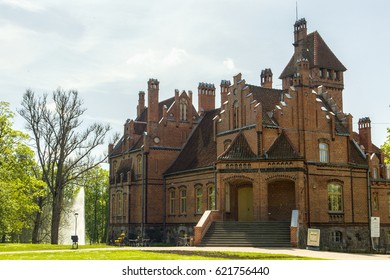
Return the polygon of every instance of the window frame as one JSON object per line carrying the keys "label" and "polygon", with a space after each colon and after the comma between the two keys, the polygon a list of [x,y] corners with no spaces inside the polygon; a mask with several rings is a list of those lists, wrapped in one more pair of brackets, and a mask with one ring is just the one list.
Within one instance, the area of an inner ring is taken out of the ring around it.
{"label": "window frame", "polygon": [[211,183],[207,185],[207,209],[210,210],[215,210],[216,208],[215,191],[215,189],[214,184]]}
{"label": "window frame", "polygon": [[329,149],[329,144],[323,141],[321,141],[318,146],[319,148],[319,161],[322,163],[328,163],[330,162]]}
{"label": "window frame", "polygon": [[203,190],[202,185],[196,185],[195,188],[195,193],[194,191],[195,197],[195,214],[202,214],[203,212]]}
{"label": "window frame", "polygon": [[169,191],[169,215],[175,215],[175,212],[176,208],[175,210],[176,206],[175,208],[176,193],[174,188],[171,188]]}
{"label": "window frame", "polygon": [[343,213],[344,209],[343,198],[343,187],[340,183],[336,182],[329,182],[327,185],[328,206],[328,212],[333,213]]}
{"label": "window frame", "polygon": [[187,213],[187,188],[185,186],[181,186],[183,187],[179,188],[180,206],[180,214],[182,215],[186,215]]}

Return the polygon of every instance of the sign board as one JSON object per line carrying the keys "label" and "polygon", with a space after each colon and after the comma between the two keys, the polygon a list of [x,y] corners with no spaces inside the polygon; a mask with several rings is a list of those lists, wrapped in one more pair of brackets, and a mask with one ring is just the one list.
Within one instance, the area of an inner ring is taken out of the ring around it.
{"label": "sign board", "polygon": [[313,229],[309,228],[308,231],[308,235],[307,244],[308,246],[312,246],[319,247],[320,243],[320,230],[318,229]]}
{"label": "sign board", "polygon": [[380,218],[378,217],[371,217],[371,236],[372,238],[376,237],[379,238],[380,236]]}

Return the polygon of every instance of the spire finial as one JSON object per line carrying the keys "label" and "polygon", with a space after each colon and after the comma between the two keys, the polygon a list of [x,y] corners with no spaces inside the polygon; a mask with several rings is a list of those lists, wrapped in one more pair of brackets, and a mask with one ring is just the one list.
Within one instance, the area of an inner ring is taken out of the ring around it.
{"label": "spire finial", "polygon": [[298,21],[298,1],[296,1],[296,21]]}

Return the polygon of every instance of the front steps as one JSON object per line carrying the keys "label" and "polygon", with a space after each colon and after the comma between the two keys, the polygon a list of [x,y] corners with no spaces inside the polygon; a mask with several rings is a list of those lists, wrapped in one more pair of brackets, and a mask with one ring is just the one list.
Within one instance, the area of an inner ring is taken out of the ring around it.
{"label": "front steps", "polygon": [[203,238],[200,246],[217,247],[291,247],[290,238],[290,222],[259,221],[251,222],[223,221],[216,221],[218,222],[213,222]]}

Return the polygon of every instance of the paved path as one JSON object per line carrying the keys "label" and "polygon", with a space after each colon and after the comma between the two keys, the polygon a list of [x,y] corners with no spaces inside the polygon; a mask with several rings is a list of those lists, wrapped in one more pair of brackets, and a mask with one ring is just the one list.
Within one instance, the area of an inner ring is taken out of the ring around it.
{"label": "paved path", "polygon": [[344,253],[324,251],[318,251],[302,249],[290,248],[264,248],[242,247],[130,247],[131,249],[140,250],[156,250],[173,251],[177,250],[198,251],[219,251],[242,252],[255,252],[260,253],[281,254],[285,254],[303,257],[321,258],[325,259],[340,260],[389,260],[390,263],[390,254],[360,254]]}

